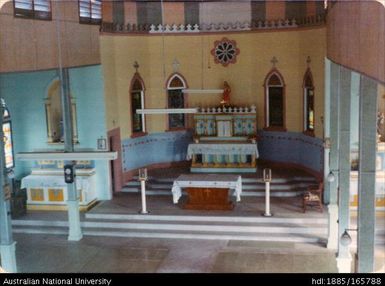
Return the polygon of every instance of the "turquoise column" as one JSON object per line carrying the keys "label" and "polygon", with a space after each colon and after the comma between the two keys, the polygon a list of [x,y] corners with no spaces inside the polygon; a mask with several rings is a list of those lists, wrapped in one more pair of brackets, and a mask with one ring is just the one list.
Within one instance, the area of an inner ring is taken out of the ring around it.
{"label": "turquoise column", "polygon": [[329,124],[330,140],[326,140],[330,142],[325,144],[330,146],[329,159],[328,157],[330,172],[333,174],[334,180],[325,182],[325,187],[328,192],[329,199],[328,212],[328,240],[327,247],[331,249],[338,249],[338,216],[337,193],[339,173],[339,158],[338,154],[339,146],[339,94],[340,72],[340,66],[331,63],[330,70],[330,119]]}
{"label": "turquoise column", "polygon": [[324,107],[323,127],[324,145],[324,183],[325,181],[324,188],[324,203],[329,205],[330,199],[330,184],[327,184],[327,177],[330,171],[329,163],[330,149],[330,109],[331,107],[330,102],[331,86],[330,82],[331,72],[331,62],[325,57],[325,84]]}
{"label": "turquoise column", "polygon": [[[350,214],[349,208],[350,194],[350,171],[351,167],[350,162],[350,125],[351,120],[350,116],[351,108],[351,72],[342,66],[340,74],[339,97],[340,97],[339,112],[339,191],[338,200],[339,220],[338,237],[341,238],[342,234],[349,228]],[[344,245],[339,239],[337,262],[339,272],[351,272],[351,257],[349,249],[349,245]]]}
{"label": "turquoise column", "polygon": [[[16,242],[13,241],[11,220],[10,213],[10,203],[9,198],[5,200],[4,186],[6,183],[6,177],[4,173],[5,169],[4,141],[0,139],[0,247],[1,261],[2,267],[5,271],[14,273],[17,272],[16,260],[15,249]],[[2,126],[3,122],[3,118],[4,108],[0,102],[0,138],[4,137]]]}
{"label": "turquoise column", "polygon": [[[74,150],[73,143],[72,114],[70,90],[69,75],[67,67],[59,70],[59,74],[61,85],[61,94],[62,110],[63,118],[64,140],[64,152],[73,152]],[[67,203],[68,208],[69,226],[69,233],[68,240],[72,240],[77,241],[82,239],[82,235],[80,223],[79,206],[79,199],[77,194],[76,183],[76,177],[73,183],[67,183],[67,194],[68,198]],[[76,164],[70,161],[65,164]]]}
{"label": "turquoise column", "polygon": [[375,169],[376,157],[376,145],[377,107],[377,83],[374,81],[364,76],[361,76],[360,87],[360,98],[359,145],[359,167],[358,190],[358,220],[357,224],[358,230],[357,253],[358,257],[358,272],[363,273],[374,272],[374,255],[375,223],[375,191],[376,173]]}

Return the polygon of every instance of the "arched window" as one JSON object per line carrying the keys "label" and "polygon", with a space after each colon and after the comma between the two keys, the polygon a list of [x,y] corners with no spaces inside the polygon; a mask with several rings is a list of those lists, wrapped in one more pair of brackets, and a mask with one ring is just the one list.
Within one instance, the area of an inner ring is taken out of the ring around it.
{"label": "arched window", "polygon": [[131,114],[132,128],[132,132],[133,134],[138,133],[144,133],[145,131],[145,119],[144,114],[137,114],[136,111],[138,109],[144,109],[144,84],[142,79],[138,73],[135,73],[135,74],[131,82],[131,87],[130,91],[131,99]]}
{"label": "arched window", "polygon": [[[187,88],[186,83],[182,76],[178,74],[173,74],[170,78],[167,83],[168,104],[168,108],[184,108],[186,103],[184,95],[182,91],[183,89]],[[185,114],[169,114],[168,119],[169,129],[184,128],[186,127],[186,121]]]}
{"label": "arched window", "polygon": [[[48,143],[57,143],[64,142],[63,118],[60,91],[60,80],[55,80],[50,86],[48,90],[48,94],[45,100],[45,105],[47,125],[47,139]],[[75,100],[71,95],[71,107],[73,130],[73,142],[78,143],[77,121],[76,112],[76,105]]]}
{"label": "arched window", "polygon": [[314,132],[314,89],[313,78],[310,69],[308,69],[305,74],[303,83],[304,95],[304,130],[306,133],[310,133],[311,136]]}
{"label": "arched window", "polygon": [[285,130],[285,100],[284,96],[285,92],[285,86],[283,78],[281,74],[275,69],[274,69],[266,76],[264,85],[265,89],[265,128],[272,130]]}
{"label": "arched window", "polygon": [[1,103],[0,103],[3,107],[3,126],[4,146],[5,166],[6,170],[14,167],[14,159],[13,146],[12,131],[11,118],[10,113],[6,105],[4,100],[1,97]]}

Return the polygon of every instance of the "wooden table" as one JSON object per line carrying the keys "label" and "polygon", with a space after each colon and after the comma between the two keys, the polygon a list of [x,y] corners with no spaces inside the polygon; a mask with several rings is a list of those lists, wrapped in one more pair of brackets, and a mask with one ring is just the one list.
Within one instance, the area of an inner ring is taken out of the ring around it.
{"label": "wooden table", "polygon": [[240,195],[242,191],[242,185],[241,176],[237,175],[223,174],[182,174],[174,182],[172,189],[173,197],[173,202],[176,204],[182,195],[181,189],[185,187],[188,197],[187,203],[182,207],[188,209],[217,210],[229,210],[233,209],[234,205],[229,199],[229,190],[233,188],[234,192],[233,194],[236,198],[236,202],[240,201]]}
{"label": "wooden table", "polygon": [[234,204],[229,199],[229,195],[228,193],[229,189],[223,188],[186,188],[188,195],[188,200],[183,206],[184,209],[203,210],[231,210],[234,208]]}

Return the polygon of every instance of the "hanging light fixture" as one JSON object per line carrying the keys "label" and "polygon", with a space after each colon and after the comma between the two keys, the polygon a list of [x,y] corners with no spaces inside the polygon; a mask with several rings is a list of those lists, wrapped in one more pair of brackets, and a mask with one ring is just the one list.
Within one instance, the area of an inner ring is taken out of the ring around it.
{"label": "hanging light fixture", "polygon": [[347,232],[350,231],[358,231],[358,229],[345,229],[345,230],[341,236],[340,239],[341,244],[344,246],[348,246],[352,243],[352,239],[349,233]]}
{"label": "hanging light fixture", "polygon": [[151,109],[137,109],[136,112],[138,114],[179,114],[192,113],[196,113],[198,112],[198,108],[171,108],[159,109],[153,108]]}
{"label": "hanging light fixture", "polygon": [[222,94],[224,90],[222,89],[205,89],[204,86],[204,77],[203,73],[204,69],[204,55],[203,50],[204,52],[203,45],[203,37],[201,34],[200,38],[201,36],[201,89],[184,89],[183,88],[182,93],[189,94]]}
{"label": "hanging light fixture", "polygon": [[327,176],[327,181],[330,182],[334,182],[335,180],[335,176],[333,172],[331,170]]}
{"label": "hanging light fixture", "polygon": [[219,94],[223,93],[223,89],[183,89],[182,91],[183,93],[194,94],[211,94],[209,93]]}
{"label": "hanging light fixture", "polygon": [[[147,109],[136,109],[136,113],[139,114],[145,115],[146,114],[179,114],[196,113],[198,112],[198,108],[151,108]],[[163,70],[162,69],[163,76],[163,80],[165,80],[166,75],[165,62],[164,64],[165,54],[165,40],[163,28],[165,24],[164,21],[164,13],[163,0],[161,0],[161,4],[162,30],[162,48]],[[180,64],[178,60],[174,59],[173,64],[173,68],[175,73],[178,69]],[[182,91],[184,94],[187,89],[183,89]]]}

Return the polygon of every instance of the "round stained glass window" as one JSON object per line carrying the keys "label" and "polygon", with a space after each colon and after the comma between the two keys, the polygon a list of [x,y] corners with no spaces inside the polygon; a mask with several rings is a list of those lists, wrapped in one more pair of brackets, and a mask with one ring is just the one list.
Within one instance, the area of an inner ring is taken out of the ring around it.
{"label": "round stained glass window", "polygon": [[240,52],[239,48],[236,47],[236,42],[232,40],[226,39],[228,38],[221,38],[223,39],[219,41],[215,41],[214,46],[215,47],[211,50],[211,54],[215,57],[214,58],[215,63],[221,64],[226,67],[228,64],[237,62],[236,61],[236,57]]}

